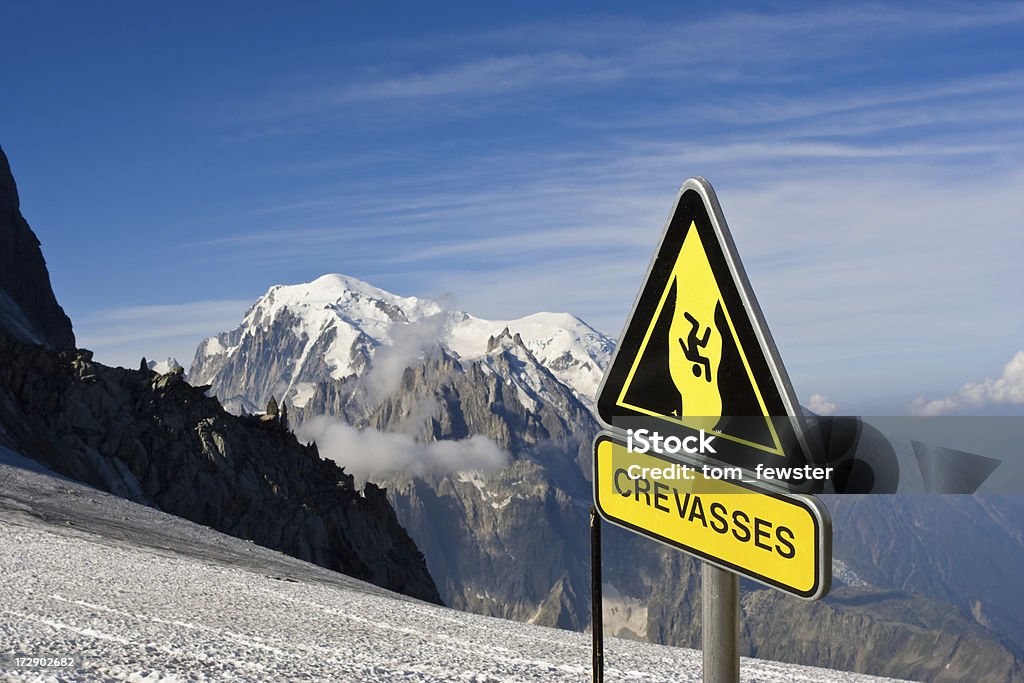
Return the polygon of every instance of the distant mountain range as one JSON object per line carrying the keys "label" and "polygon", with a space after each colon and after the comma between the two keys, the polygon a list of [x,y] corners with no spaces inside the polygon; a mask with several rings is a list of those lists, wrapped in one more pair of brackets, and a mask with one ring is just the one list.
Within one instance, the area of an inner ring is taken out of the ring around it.
{"label": "distant mountain range", "polygon": [[[400,433],[424,443],[454,442],[481,435],[512,455],[500,470],[394,471],[378,476],[401,520],[419,546],[447,604],[479,613],[580,630],[589,624],[589,572],[586,516],[591,500],[590,447],[598,426],[593,413],[594,396],[614,343],[572,315],[544,313],[508,321],[485,321],[425,299],[400,297],[348,276],[328,275],[306,284],[273,287],[250,308],[239,327],[200,343],[189,378],[206,385],[236,411],[259,410],[272,396],[292,406],[293,427],[304,434],[304,425],[328,415],[366,433]],[[1024,512],[995,500],[978,506],[972,498],[919,497],[911,501],[881,496],[850,497],[828,501],[836,512],[836,588],[827,600],[810,605],[751,585],[743,600],[745,648],[750,655],[923,680],[1021,680],[1021,599],[1001,597],[994,586],[1008,586],[1003,570],[979,566],[957,555],[953,539],[973,538],[975,556],[1009,554],[1007,566],[1024,567],[1024,552],[1017,534]],[[605,542],[606,630],[620,635],[685,646],[699,645],[699,574],[696,563],[678,552],[610,527]],[[330,456],[349,466],[370,455],[351,445]],[[945,511],[941,530],[927,525],[928,511],[938,504]]]}
{"label": "distant mountain range", "polygon": [[395,390],[407,364],[414,364],[427,353],[440,350],[462,363],[487,359],[504,333],[509,343],[520,347],[524,366],[510,377],[521,401],[548,400],[537,374],[551,374],[590,407],[615,343],[577,318],[568,314],[540,313],[516,320],[488,321],[462,312],[446,310],[435,301],[395,295],[354,278],[334,273],[300,285],[273,286],[249,309],[238,328],[205,340],[197,350],[188,376],[194,384],[209,384],[225,405],[253,412],[262,409],[271,396],[302,409],[311,403],[320,384],[363,375],[372,365],[369,388],[377,398]]}

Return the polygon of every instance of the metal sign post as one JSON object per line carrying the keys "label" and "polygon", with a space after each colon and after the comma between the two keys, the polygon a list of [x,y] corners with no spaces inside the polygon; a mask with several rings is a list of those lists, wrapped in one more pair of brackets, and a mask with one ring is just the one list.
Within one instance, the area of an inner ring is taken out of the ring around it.
{"label": "metal sign post", "polygon": [[601,520],[595,506],[590,507],[590,525],[592,580],[592,631],[593,645],[592,658],[594,683],[603,683],[603,610],[601,564]]}
{"label": "metal sign post", "polygon": [[702,561],[702,631],[703,683],[739,683],[739,598],[738,575],[720,568]]}

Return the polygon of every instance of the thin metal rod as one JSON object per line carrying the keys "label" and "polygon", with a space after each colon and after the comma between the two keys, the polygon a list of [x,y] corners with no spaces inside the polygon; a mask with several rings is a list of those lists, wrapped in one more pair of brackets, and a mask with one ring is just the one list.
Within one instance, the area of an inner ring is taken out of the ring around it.
{"label": "thin metal rod", "polygon": [[591,564],[592,572],[592,608],[593,664],[593,683],[603,683],[603,662],[604,658],[603,643],[603,611],[602,588],[601,559],[601,520],[595,506],[591,506],[590,513]]}
{"label": "thin metal rod", "polygon": [[738,575],[704,562],[702,566],[702,629],[703,683],[739,683],[739,596]]}

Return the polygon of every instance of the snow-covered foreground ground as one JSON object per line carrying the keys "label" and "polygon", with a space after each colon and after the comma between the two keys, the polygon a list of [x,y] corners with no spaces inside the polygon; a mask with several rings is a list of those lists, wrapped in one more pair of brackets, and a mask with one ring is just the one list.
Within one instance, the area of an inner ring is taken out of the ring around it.
{"label": "snow-covered foreground ground", "polygon": [[[590,641],[587,635],[467,614],[415,601],[52,475],[30,461],[0,449],[0,655],[76,656],[78,669],[29,670],[0,663],[0,680],[257,680],[420,681],[584,681],[590,678]],[[611,639],[606,642],[606,676],[609,681],[700,681],[700,652]],[[885,679],[756,660],[742,660],[744,681],[879,681]]]}

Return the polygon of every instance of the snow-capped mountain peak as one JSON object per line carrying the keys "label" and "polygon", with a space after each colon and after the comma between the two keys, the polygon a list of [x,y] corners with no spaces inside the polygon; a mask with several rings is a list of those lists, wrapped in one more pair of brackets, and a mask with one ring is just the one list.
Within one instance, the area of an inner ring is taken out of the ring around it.
{"label": "snow-capped mountain peak", "polygon": [[430,347],[441,347],[458,360],[468,362],[481,359],[494,348],[487,348],[503,335],[523,348],[522,361],[544,367],[590,407],[614,343],[578,318],[566,313],[537,313],[517,319],[494,321],[481,319],[464,312],[447,310],[431,299],[395,295],[356,278],[340,274],[328,274],[308,283],[273,286],[252,305],[237,329],[211,337],[200,344],[189,375],[194,383],[209,384],[228,406],[256,411],[272,396],[301,407],[309,399],[318,383],[363,374],[380,346],[401,347],[410,365]]}
{"label": "snow-capped mountain peak", "polygon": [[462,358],[473,359],[481,357],[489,351],[489,340],[502,338],[506,334],[511,341],[517,337],[534,358],[564,384],[570,387],[585,404],[592,407],[606,365],[614,348],[613,341],[571,314],[540,312],[517,319],[494,321],[484,320],[467,314],[452,325],[447,334],[446,346]]}
{"label": "snow-capped mountain peak", "polygon": [[387,331],[394,322],[414,322],[442,311],[440,305],[429,299],[397,296],[352,277],[339,274],[327,274],[309,283],[294,285],[274,285],[262,296],[246,314],[243,325],[269,325],[283,312],[288,312],[298,317],[305,330],[320,332],[326,323],[337,319],[370,332],[380,341],[387,341]]}

